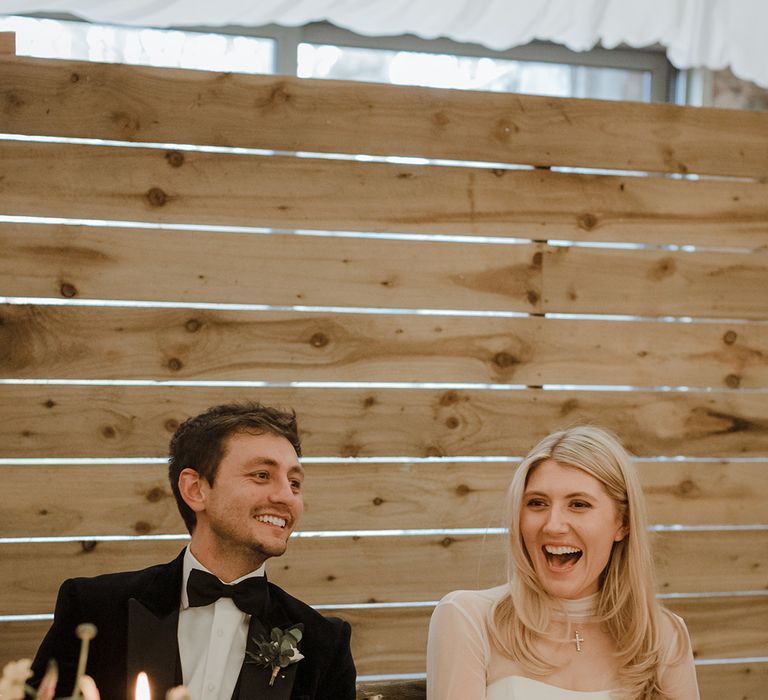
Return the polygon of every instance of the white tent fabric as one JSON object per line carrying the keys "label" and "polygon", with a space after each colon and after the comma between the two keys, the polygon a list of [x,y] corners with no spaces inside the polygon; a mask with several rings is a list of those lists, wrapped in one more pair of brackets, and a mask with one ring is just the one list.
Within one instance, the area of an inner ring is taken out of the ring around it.
{"label": "white tent fabric", "polygon": [[581,0],[215,0],[25,0],[0,0],[0,14],[22,14],[34,12],[67,12],[93,22],[160,27],[244,25],[257,26],[273,23],[292,27],[315,21],[327,21],[360,34],[382,36],[409,33],[426,38],[446,37],[463,42],[478,43],[499,51],[538,39],[562,44],[576,51],[588,50],[599,43],[610,49],[623,43],[636,48],[659,43],[666,47],[669,59],[677,68],[705,68],[716,70],[729,67],[737,76],[768,88],[768,0]]}

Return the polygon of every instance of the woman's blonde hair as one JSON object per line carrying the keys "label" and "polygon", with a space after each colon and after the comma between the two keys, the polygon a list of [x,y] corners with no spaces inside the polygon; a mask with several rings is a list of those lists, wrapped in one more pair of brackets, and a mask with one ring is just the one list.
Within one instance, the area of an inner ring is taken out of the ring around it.
{"label": "woman's blonde hair", "polygon": [[629,697],[646,699],[665,697],[658,683],[664,652],[660,626],[662,610],[655,599],[653,569],[643,494],[632,459],[616,437],[606,430],[592,426],[578,426],[549,435],[534,447],[517,468],[507,494],[507,522],[509,529],[508,568],[509,592],[495,605],[490,622],[492,639],[501,652],[518,662],[535,674],[545,675],[554,669],[535,649],[534,641],[537,636],[546,636],[553,610],[562,610],[562,603],[547,594],[542,588],[522,539],[520,520],[524,492],[529,476],[538,465],[547,460],[583,470],[598,480],[612,499],[625,528],[626,536],[614,544],[609,561],[600,577],[596,614],[615,641],[618,652],[620,680]]}

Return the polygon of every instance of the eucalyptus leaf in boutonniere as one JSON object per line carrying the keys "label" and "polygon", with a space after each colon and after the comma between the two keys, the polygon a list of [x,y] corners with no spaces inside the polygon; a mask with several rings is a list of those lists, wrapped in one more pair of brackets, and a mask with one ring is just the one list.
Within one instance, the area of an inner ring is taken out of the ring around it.
{"label": "eucalyptus leaf in boutonniere", "polygon": [[293,626],[284,631],[276,627],[271,630],[270,639],[262,637],[251,639],[256,646],[257,652],[245,651],[249,658],[247,662],[254,663],[263,668],[271,668],[271,674],[269,685],[273,686],[276,678],[281,669],[299,661],[305,657],[299,651],[297,646],[302,637],[302,630],[297,626]]}

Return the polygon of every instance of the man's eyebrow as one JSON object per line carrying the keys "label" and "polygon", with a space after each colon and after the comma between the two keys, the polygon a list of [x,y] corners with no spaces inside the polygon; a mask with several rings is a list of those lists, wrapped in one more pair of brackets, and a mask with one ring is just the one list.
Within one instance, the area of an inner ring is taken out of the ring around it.
{"label": "man's eyebrow", "polygon": [[273,467],[277,466],[277,462],[273,459],[268,457],[262,457],[258,456],[250,459],[243,465],[247,468],[259,466],[269,466]]}
{"label": "man's eyebrow", "polygon": [[289,468],[289,474],[295,474],[297,473],[303,477],[305,476],[305,471],[303,467],[299,464],[298,464]]}

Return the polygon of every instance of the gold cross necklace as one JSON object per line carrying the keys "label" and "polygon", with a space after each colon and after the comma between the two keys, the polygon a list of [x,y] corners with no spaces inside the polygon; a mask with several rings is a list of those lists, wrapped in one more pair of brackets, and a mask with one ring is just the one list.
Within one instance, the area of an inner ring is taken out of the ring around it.
{"label": "gold cross necklace", "polygon": [[578,652],[581,652],[581,645],[584,640],[584,638],[580,635],[579,631],[575,631],[575,637],[572,641],[576,644],[576,648]]}

